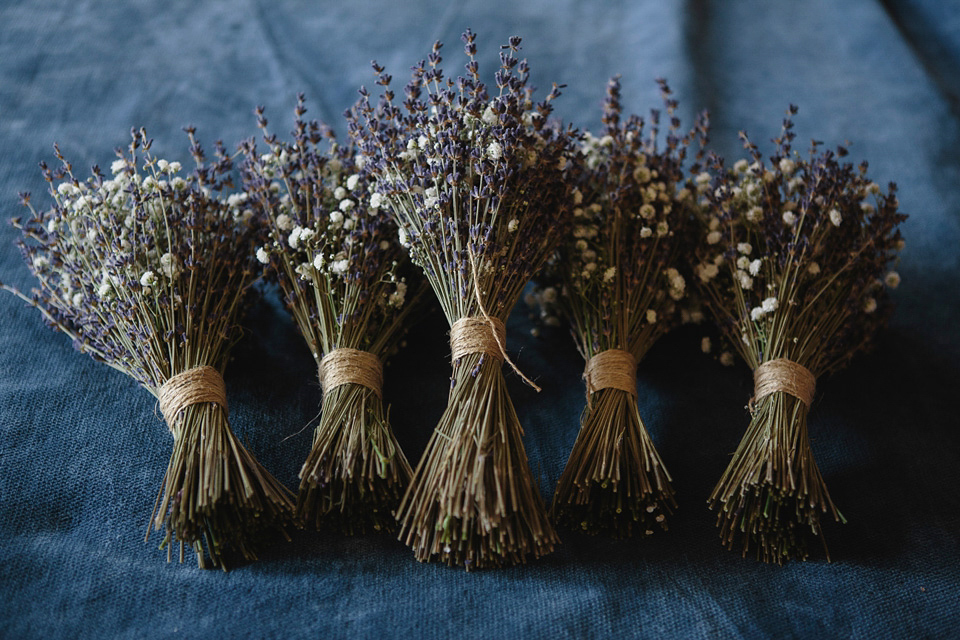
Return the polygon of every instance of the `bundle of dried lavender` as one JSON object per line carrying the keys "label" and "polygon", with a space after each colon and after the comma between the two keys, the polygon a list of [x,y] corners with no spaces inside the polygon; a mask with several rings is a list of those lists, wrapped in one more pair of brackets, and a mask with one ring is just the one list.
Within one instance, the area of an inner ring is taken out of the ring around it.
{"label": "bundle of dried lavender", "polygon": [[255,232],[250,213],[217,196],[229,183],[230,162],[218,144],[215,163],[205,164],[203,151],[188,129],[197,170],[183,178],[179,164],[154,157],[144,131],[133,131],[128,155],[119,150],[109,180],[95,167],[91,178],[80,182],[57,149],[63,167],[55,171],[42,166],[55,203],[41,212],[29,205],[29,193],[21,197],[33,214],[26,221],[13,221],[23,233],[20,249],[40,285],[30,297],[6,287],[37,308],[51,325],[71,337],[77,349],[129,375],[158,398],[162,413],[174,438],[174,446],[152,521],[163,532],[169,560],[175,542],[182,562],[184,544],[193,547],[201,568],[209,563],[226,569],[228,556],[238,553],[250,561],[266,534],[283,533],[292,516],[292,496],[248,452],[230,430],[222,374],[230,348],[240,336],[238,321],[255,271],[253,259]]}
{"label": "bundle of dried lavender", "polygon": [[544,101],[533,105],[526,62],[515,57],[521,39],[512,38],[501,54],[501,68],[496,76],[497,92],[492,98],[479,78],[474,33],[464,33],[467,75],[454,81],[443,78],[438,42],[428,60],[415,67],[402,108],[394,104],[389,75],[375,64],[384,93],[377,107],[371,106],[366,91],[350,117],[350,130],[365,157],[365,167],[376,177],[378,190],[389,202],[412,261],[423,269],[450,323],[453,370],[448,405],[426,449],[400,507],[401,536],[422,562],[434,558],[472,568],[516,563],[551,552],[557,540],[529,468],[521,439],[522,431],[507,390],[501,367],[506,356],[504,322],[526,283],[555,247],[566,227],[570,208],[569,189],[562,176],[571,133],[545,126],[557,88]]}
{"label": "bundle of dried lavender", "polygon": [[[900,277],[888,267],[903,243],[897,226],[907,217],[899,212],[893,183],[885,193],[866,177],[866,162],[857,169],[838,160],[845,150],[819,152],[815,142],[807,160],[792,153],[792,118],[797,109],[792,106],[768,166],[754,144],[741,134],[754,163],[741,159],[727,172],[718,160],[698,256],[697,277],[706,304],[723,332],[754,372],[755,392],[750,404],[751,421],[746,433],[710,499],[711,508],[717,509],[721,538],[730,549],[740,536],[744,556],[754,546],[758,558],[768,562],[807,558],[806,534],[820,535],[820,514],[830,512],[837,521],[843,519],[831,500],[812,454],[807,429],[807,417],[817,380],[847,364],[854,354],[867,347],[888,316],[887,287],[896,287]],[[700,184],[709,184],[710,175],[701,174]]]}
{"label": "bundle of dried lavender", "polygon": [[[334,143],[330,131],[315,121],[305,122],[303,96],[299,96],[292,142],[281,141],[268,133],[262,109],[258,109],[259,124],[270,152],[259,155],[253,140],[242,145],[246,158],[242,172],[247,203],[257,211],[267,230],[268,242],[257,250],[257,255],[279,282],[289,308],[316,361],[324,398],[311,450],[302,468],[296,515],[317,527],[333,525],[348,533],[395,528],[394,512],[413,472],[394,437],[382,399],[382,363],[396,348],[417,295],[417,284],[408,296],[408,279],[401,274],[408,261],[398,241],[397,228],[387,216],[381,194],[370,192],[370,181],[357,166],[349,148]],[[318,150],[318,145],[329,137],[329,151]]]}
{"label": "bundle of dried lavender", "polygon": [[637,401],[636,366],[658,338],[680,321],[679,301],[685,298],[686,281],[675,266],[682,240],[679,234],[690,217],[694,198],[685,184],[684,162],[689,145],[697,138],[701,153],[708,133],[705,113],[687,136],[678,136],[679,121],[674,114],[676,105],[664,80],[659,81],[669,123],[665,147],[658,148],[659,111],[652,111],[649,130],[644,132],[644,120],[634,115],[621,122],[620,85],[616,77],[608,85],[603,118],[605,129],[600,139],[587,133],[573,164],[576,184],[573,231],[562,244],[552,274],[557,281],[539,293],[540,298],[554,299],[562,315],[569,321],[576,344],[586,362],[587,406],[581,419],[581,428],[555,492],[551,511],[560,523],[588,533],[606,533],[619,537],[652,534],[655,528],[667,529],[666,517],[675,506],[670,478],[641,418]]}

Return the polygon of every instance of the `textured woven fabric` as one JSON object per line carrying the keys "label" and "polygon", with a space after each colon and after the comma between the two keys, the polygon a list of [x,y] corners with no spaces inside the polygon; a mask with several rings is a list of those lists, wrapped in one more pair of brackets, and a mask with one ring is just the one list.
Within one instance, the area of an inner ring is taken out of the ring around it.
{"label": "textured woven fabric", "polygon": [[[378,59],[400,83],[437,37],[445,41],[448,74],[461,68],[459,33],[468,26],[478,33],[480,73],[492,78],[499,44],[519,33],[541,96],[556,82],[569,85],[557,103],[558,116],[596,130],[607,77],[622,73],[625,109],[641,113],[659,104],[654,77],[669,78],[686,125],[699,107],[711,110],[713,149],[730,158],[740,157],[739,129],[769,147],[789,102],[798,104],[798,149],[810,138],[849,146],[853,160],[868,159],[876,182],[897,181],[907,221],[897,310],[875,349],[832,378],[820,380],[810,419],[813,447],[832,496],[850,523],[824,526],[833,564],[816,552],[809,562],[770,567],[722,549],[706,499],[745,429],[752,382],[746,367],[725,368],[699,353],[700,329],[688,328],[660,342],[638,368],[639,401],[654,440],[675,480],[680,508],[668,532],[640,541],[612,541],[564,533],[559,551],[527,566],[474,573],[415,562],[407,548],[388,536],[347,537],[304,532],[227,574],[171,563],[143,536],[172,443],[152,397],[126,377],[76,352],[28,306],[0,291],[0,636],[11,638],[154,637],[545,637],[956,637],[960,620],[960,438],[956,407],[960,352],[960,11],[957,1],[900,0],[685,2],[488,1],[467,8],[441,0],[325,2],[36,2],[5,0],[0,12],[0,218],[20,215],[16,192],[33,191],[37,204],[45,202],[38,161],[54,162],[51,145],[56,140],[81,174],[94,163],[107,168],[132,125],[148,127],[157,154],[188,163],[183,125],[193,124],[208,148],[219,137],[229,146],[256,133],[253,106],[264,103],[274,132],[288,131],[298,90],[306,93],[310,113],[346,133],[341,116],[361,84],[374,85],[369,59]],[[266,467],[294,488],[321,396],[314,363],[291,321],[269,289],[246,321],[247,332],[225,374],[233,428]],[[573,443],[584,401],[581,359],[563,330],[532,338],[526,309],[517,308],[507,325],[507,344],[517,365],[544,388],[539,395],[508,374],[534,473],[548,499]],[[407,348],[385,368],[385,394],[398,437],[412,462],[418,458],[445,403],[449,372],[446,324],[435,317],[414,329]],[[16,230],[0,224],[0,280],[28,291],[33,283],[14,246]]]}

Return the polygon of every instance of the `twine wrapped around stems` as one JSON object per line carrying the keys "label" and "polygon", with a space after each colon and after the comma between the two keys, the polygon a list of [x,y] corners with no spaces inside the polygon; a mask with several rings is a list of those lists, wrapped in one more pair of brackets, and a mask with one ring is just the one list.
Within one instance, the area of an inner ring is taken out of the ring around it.
{"label": "twine wrapped around stems", "polygon": [[173,430],[174,421],[183,410],[192,405],[209,402],[221,406],[226,413],[228,411],[225,384],[221,375],[216,369],[210,366],[199,366],[176,375],[167,380],[160,388],[158,392],[158,398],[160,410],[169,428]]}
{"label": "twine wrapped around stems", "polygon": [[349,384],[358,384],[370,389],[382,400],[383,372],[382,364],[377,356],[365,351],[349,348],[339,348],[331,351],[324,356],[319,366],[318,376],[323,390],[326,394],[338,386]]}
{"label": "twine wrapped around stems", "polygon": [[609,349],[596,354],[587,361],[583,375],[586,385],[588,404],[593,393],[606,388],[613,388],[625,391],[637,398],[636,383],[636,374],[637,362],[633,355],[627,351],[616,349]]}
{"label": "twine wrapped around stems", "polygon": [[750,402],[751,409],[762,398],[775,392],[782,391],[798,399],[808,407],[812,404],[816,386],[816,378],[810,371],[801,365],[785,358],[778,358],[761,364],[754,370],[754,395]]}
{"label": "twine wrapped around stems", "polygon": [[452,326],[450,332],[451,360],[455,361],[469,354],[479,353],[491,356],[502,362],[505,357],[502,346],[505,342],[506,329],[504,323],[496,318],[467,317],[456,321]]}

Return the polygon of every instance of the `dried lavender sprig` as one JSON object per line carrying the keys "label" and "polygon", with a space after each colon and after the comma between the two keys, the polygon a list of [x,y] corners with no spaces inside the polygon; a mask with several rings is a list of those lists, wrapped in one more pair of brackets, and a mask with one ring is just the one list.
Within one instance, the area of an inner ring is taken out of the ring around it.
{"label": "dried lavender sprig", "polygon": [[[239,319],[254,272],[251,265],[254,232],[248,215],[217,196],[229,183],[230,161],[219,144],[214,162],[206,163],[203,150],[188,129],[196,170],[184,179],[179,163],[156,158],[149,151],[151,143],[143,130],[134,130],[128,153],[119,150],[109,180],[95,167],[91,178],[82,182],[74,176],[70,163],[56,150],[63,167],[53,170],[41,164],[55,204],[38,212],[23,198],[33,214],[27,221],[14,220],[23,233],[20,249],[40,285],[29,297],[15,292],[38,308],[50,324],[72,338],[76,348],[131,376],[156,397],[165,383],[178,374],[205,365],[222,372],[231,346],[240,337]],[[282,533],[292,514],[289,493],[265,471],[231,433],[224,407],[204,402],[165,417],[174,436],[174,447],[155,510],[154,526],[164,531],[163,547],[171,554],[174,545],[194,547],[199,566],[225,566],[233,554],[254,560],[256,547],[269,535]]]}
{"label": "dried lavender sprig", "polygon": [[[440,67],[440,43],[436,43],[428,59],[415,66],[402,107],[395,104],[388,73],[373,63],[384,92],[377,107],[371,105],[366,90],[348,118],[351,132],[365,158],[364,166],[376,177],[378,191],[387,198],[413,262],[422,268],[451,326],[467,317],[504,322],[525,285],[556,245],[568,222],[569,199],[562,173],[571,133],[546,124],[558,87],[543,101],[534,106],[526,62],[515,58],[521,39],[512,37],[501,53],[501,70],[496,74],[497,95],[491,97],[479,77],[474,34],[468,30],[464,35],[467,76],[447,81]],[[557,541],[522,448],[522,431],[507,392],[498,356],[469,354],[455,360],[448,406],[429,442],[398,512],[402,537],[422,562],[434,558],[469,568],[512,564],[550,552]]]}
{"label": "dried lavender sprig", "polygon": [[[700,143],[693,170],[698,167],[707,134],[706,114],[701,114],[693,131],[681,136],[675,111],[677,106],[665,81],[659,79],[668,125],[663,147],[658,140],[661,112],[653,110],[648,124],[635,114],[621,120],[620,83],[616,76],[608,84],[603,117],[605,128],[600,138],[587,132],[572,165],[571,177],[576,183],[573,233],[562,243],[555,263],[541,279],[541,289],[536,295],[548,308],[554,305],[569,322],[577,345],[587,364],[610,349],[631,354],[626,367],[634,367],[659,337],[680,321],[680,304],[686,295],[686,282],[676,267],[683,232],[695,202],[685,183],[684,163],[689,146]],[[605,533],[618,537],[652,534],[655,529],[667,529],[667,518],[676,506],[671,480],[641,418],[635,389],[635,370],[623,372],[631,384],[618,388],[591,388],[591,376],[587,376],[587,402],[579,432],[555,492],[551,512],[560,524],[592,534]]]}
{"label": "dried lavender sprig", "polygon": [[[794,106],[790,110],[769,165],[745,134],[740,134],[753,161],[739,160],[729,172],[718,158],[714,163],[715,178],[704,172],[698,179],[710,212],[704,221],[702,242],[698,248],[697,281],[720,329],[752,369],[782,359],[798,364],[818,380],[844,366],[858,352],[868,347],[890,312],[886,290],[899,284],[899,274],[888,270],[903,242],[897,226],[907,217],[899,211],[893,182],[885,193],[866,177],[866,162],[856,168],[838,160],[847,150],[819,152],[819,144],[814,142],[807,160],[792,152]],[[814,460],[807,431],[808,403],[780,390],[751,401],[751,421],[743,440],[709,501],[717,511],[723,544],[732,548],[739,540],[744,556],[753,548],[758,558],[770,562],[808,558],[807,537],[821,535],[820,516],[826,513],[841,521]]]}
{"label": "dried lavender sprig", "polygon": [[[306,120],[303,94],[299,96],[291,142],[270,135],[262,108],[257,108],[258,124],[269,152],[260,155],[253,140],[241,145],[246,159],[242,170],[245,194],[266,230],[266,242],[256,253],[283,290],[285,301],[319,368],[325,356],[338,349],[354,349],[373,354],[381,363],[395,351],[426,284],[409,272],[406,254],[398,242],[397,228],[384,211],[387,203],[373,190],[367,174],[358,166],[350,148],[336,144],[330,129],[318,122]],[[394,436],[378,389],[352,382],[326,390],[311,449],[302,467],[296,513],[303,521],[317,527],[332,526],[348,533],[395,528],[394,512],[413,472]],[[319,149],[322,142],[330,142],[329,150]],[[408,297],[408,277],[414,281]]]}

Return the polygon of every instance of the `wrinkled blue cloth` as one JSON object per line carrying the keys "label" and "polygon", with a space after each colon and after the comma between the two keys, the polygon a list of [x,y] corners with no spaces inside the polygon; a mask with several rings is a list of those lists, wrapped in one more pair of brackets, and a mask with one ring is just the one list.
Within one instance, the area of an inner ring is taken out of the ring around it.
{"label": "wrinkled blue cloth", "polygon": [[[414,561],[409,550],[389,536],[355,537],[303,532],[227,574],[169,563],[143,536],[172,443],[152,399],[127,378],[72,350],[68,339],[47,329],[37,311],[0,291],[0,636],[9,638],[304,637],[659,637],[956,637],[960,632],[960,439],[956,404],[960,350],[960,4],[935,0],[592,2],[573,0],[492,1],[464,6],[439,0],[327,2],[35,2],[7,0],[0,6],[0,218],[22,215],[16,192],[32,191],[41,206],[46,195],[38,161],[54,162],[51,144],[57,141],[81,175],[94,163],[106,168],[134,125],[146,127],[160,156],[189,162],[183,125],[194,124],[208,149],[218,137],[229,146],[256,133],[253,106],[264,104],[274,132],[289,130],[297,92],[306,92],[310,113],[346,134],[341,114],[374,78],[368,62],[377,58],[400,83],[436,38],[444,41],[449,75],[462,68],[460,32],[468,26],[478,33],[480,72],[492,79],[499,45],[517,33],[542,97],[554,82],[567,84],[556,114],[581,127],[597,130],[606,78],[621,73],[626,109],[642,114],[659,103],[654,77],[669,78],[686,125],[701,107],[712,113],[711,148],[732,161],[743,153],[736,133],[743,128],[768,151],[789,103],[798,103],[798,149],[810,138],[849,146],[852,160],[868,159],[875,182],[897,181],[907,221],[896,312],[874,350],[820,385],[810,419],[814,450],[834,500],[850,522],[824,525],[833,563],[817,552],[809,562],[770,567],[722,548],[706,500],[746,427],[751,380],[745,367],[723,368],[698,350],[702,329],[686,329],[660,342],[639,368],[641,410],[678,489],[679,510],[668,532],[643,540],[617,542],[565,533],[558,552],[523,567],[473,573]],[[248,337],[236,349],[226,375],[233,428],[277,478],[294,487],[321,397],[311,358],[286,314],[269,291],[247,319]],[[562,330],[534,338],[526,309],[518,307],[508,325],[508,341],[520,368],[544,387],[539,395],[508,375],[534,474],[548,499],[574,440],[583,403],[582,360]],[[385,374],[394,427],[411,460],[417,460],[445,403],[448,369],[445,324],[436,318],[416,328]],[[14,245],[17,232],[6,224],[0,226],[0,280],[28,291],[32,280]]]}

